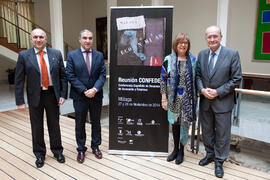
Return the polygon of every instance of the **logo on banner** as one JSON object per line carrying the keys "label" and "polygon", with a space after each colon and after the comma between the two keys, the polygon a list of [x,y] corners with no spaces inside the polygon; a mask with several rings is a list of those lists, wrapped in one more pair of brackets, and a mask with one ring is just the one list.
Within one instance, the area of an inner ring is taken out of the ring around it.
{"label": "logo on banner", "polygon": [[130,139],[128,142],[128,144],[133,144],[134,140]]}
{"label": "logo on banner", "polygon": [[126,130],[126,134],[124,135],[128,136],[132,136],[131,130]]}
{"label": "logo on banner", "polygon": [[134,120],[130,118],[126,118],[126,124],[129,125],[134,125]]}
{"label": "logo on banner", "polygon": [[141,130],[137,130],[136,134],[134,135],[140,137],[144,136],[144,135]]}
{"label": "logo on banner", "polygon": [[145,123],[146,125],[155,126],[159,126],[160,124],[161,123],[157,123],[154,119],[153,121],[152,119],[150,123]]}
{"label": "logo on banner", "polygon": [[142,126],[143,125],[142,120],[140,117],[137,121],[137,125]]}
{"label": "logo on banner", "polygon": [[118,116],[118,124],[123,124],[123,116]]}
{"label": "logo on banner", "polygon": [[125,140],[118,140],[118,143],[121,144],[126,144],[128,142]]}
{"label": "logo on banner", "polygon": [[119,129],[118,134],[119,136],[123,136],[123,134],[122,129]]}

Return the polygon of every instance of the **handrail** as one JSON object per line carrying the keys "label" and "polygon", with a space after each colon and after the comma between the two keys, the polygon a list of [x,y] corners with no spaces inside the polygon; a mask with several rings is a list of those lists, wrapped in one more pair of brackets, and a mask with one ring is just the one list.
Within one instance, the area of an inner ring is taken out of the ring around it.
{"label": "handrail", "polygon": [[239,93],[253,95],[268,96],[270,97],[270,91],[266,91],[252,90],[247,89],[235,88],[235,91]]}
{"label": "handrail", "polygon": [[[19,29],[20,30],[30,35],[31,33],[25,30],[13,23],[3,17],[0,16],[0,18],[1,18],[5,21],[11,24],[12,25],[13,25]],[[50,43],[48,41],[47,43],[48,47],[52,47]]]}
{"label": "handrail", "polygon": [[3,17],[0,16],[0,18],[1,18],[5,21],[6,21],[12,25],[17,26],[15,27],[19,27],[17,28],[23,31],[28,34],[31,34],[29,32],[25,30],[13,23]]}
{"label": "handrail", "polygon": [[[31,23],[36,27],[40,28],[41,29],[45,32],[46,32],[46,34],[51,36],[51,33],[46,30],[39,25],[35,23],[31,20],[21,14],[17,12],[13,9],[7,6],[7,5],[0,1],[1,6],[2,5],[13,12],[17,15],[18,15]],[[68,46],[69,47],[71,48],[69,49],[75,49],[75,48],[66,42],[64,40],[64,44]],[[13,23],[11,24],[21,29],[19,26]],[[30,34],[32,33],[28,32],[26,33]],[[3,16],[2,18],[6,20]],[[10,24],[12,22],[10,22],[7,20]],[[25,29],[24,31],[26,32]]]}
{"label": "handrail", "polygon": [[[37,24],[35,23],[31,20],[21,14],[17,12],[15,12],[17,11],[9,7],[4,3],[0,1],[0,5],[1,3],[2,5],[10,10],[21,17],[35,25],[35,27],[37,27],[41,29],[47,33],[48,34],[49,34],[51,33],[47,31],[43,28]],[[15,26],[17,26],[16,24]]]}
{"label": "handrail", "polygon": [[270,78],[270,74],[256,73],[243,72],[242,75],[248,77],[253,77],[266,78]]}

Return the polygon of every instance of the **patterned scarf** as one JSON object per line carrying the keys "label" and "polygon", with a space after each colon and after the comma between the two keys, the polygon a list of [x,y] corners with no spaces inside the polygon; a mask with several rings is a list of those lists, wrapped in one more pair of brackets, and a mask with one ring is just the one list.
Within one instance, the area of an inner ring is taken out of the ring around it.
{"label": "patterned scarf", "polygon": [[[194,95],[193,74],[192,60],[196,61],[190,53],[187,57],[186,66],[184,74],[185,78],[185,93],[182,100],[183,116],[183,117],[189,121],[197,120],[196,119],[196,107]],[[177,66],[177,57],[175,53],[171,53],[170,73],[171,79],[169,91],[170,91],[169,102],[170,103],[176,102],[175,101],[175,100],[178,90],[179,79],[179,74]],[[189,100],[192,99],[192,101]]]}

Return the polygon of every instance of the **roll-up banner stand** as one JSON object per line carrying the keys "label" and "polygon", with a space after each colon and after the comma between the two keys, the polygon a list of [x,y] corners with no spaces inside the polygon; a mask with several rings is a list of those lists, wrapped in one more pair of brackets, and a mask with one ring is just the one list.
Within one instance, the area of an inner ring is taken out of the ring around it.
{"label": "roll-up banner stand", "polygon": [[164,56],[171,53],[172,35],[172,26],[173,6],[160,6],[158,7],[152,6],[150,7],[111,7],[111,14],[110,75],[110,88],[109,127],[109,154],[164,156],[168,155],[168,131],[167,112],[162,109],[161,105],[160,82],[160,72],[162,63]]}

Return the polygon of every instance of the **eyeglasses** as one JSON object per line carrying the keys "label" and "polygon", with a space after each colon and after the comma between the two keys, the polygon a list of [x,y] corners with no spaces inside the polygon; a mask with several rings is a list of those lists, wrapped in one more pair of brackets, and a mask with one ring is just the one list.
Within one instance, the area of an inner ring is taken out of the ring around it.
{"label": "eyeglasses", "polygon": [[177,42],[177,45],[188,45],[188,42],[186,41],[182,41],[184,42]]}

